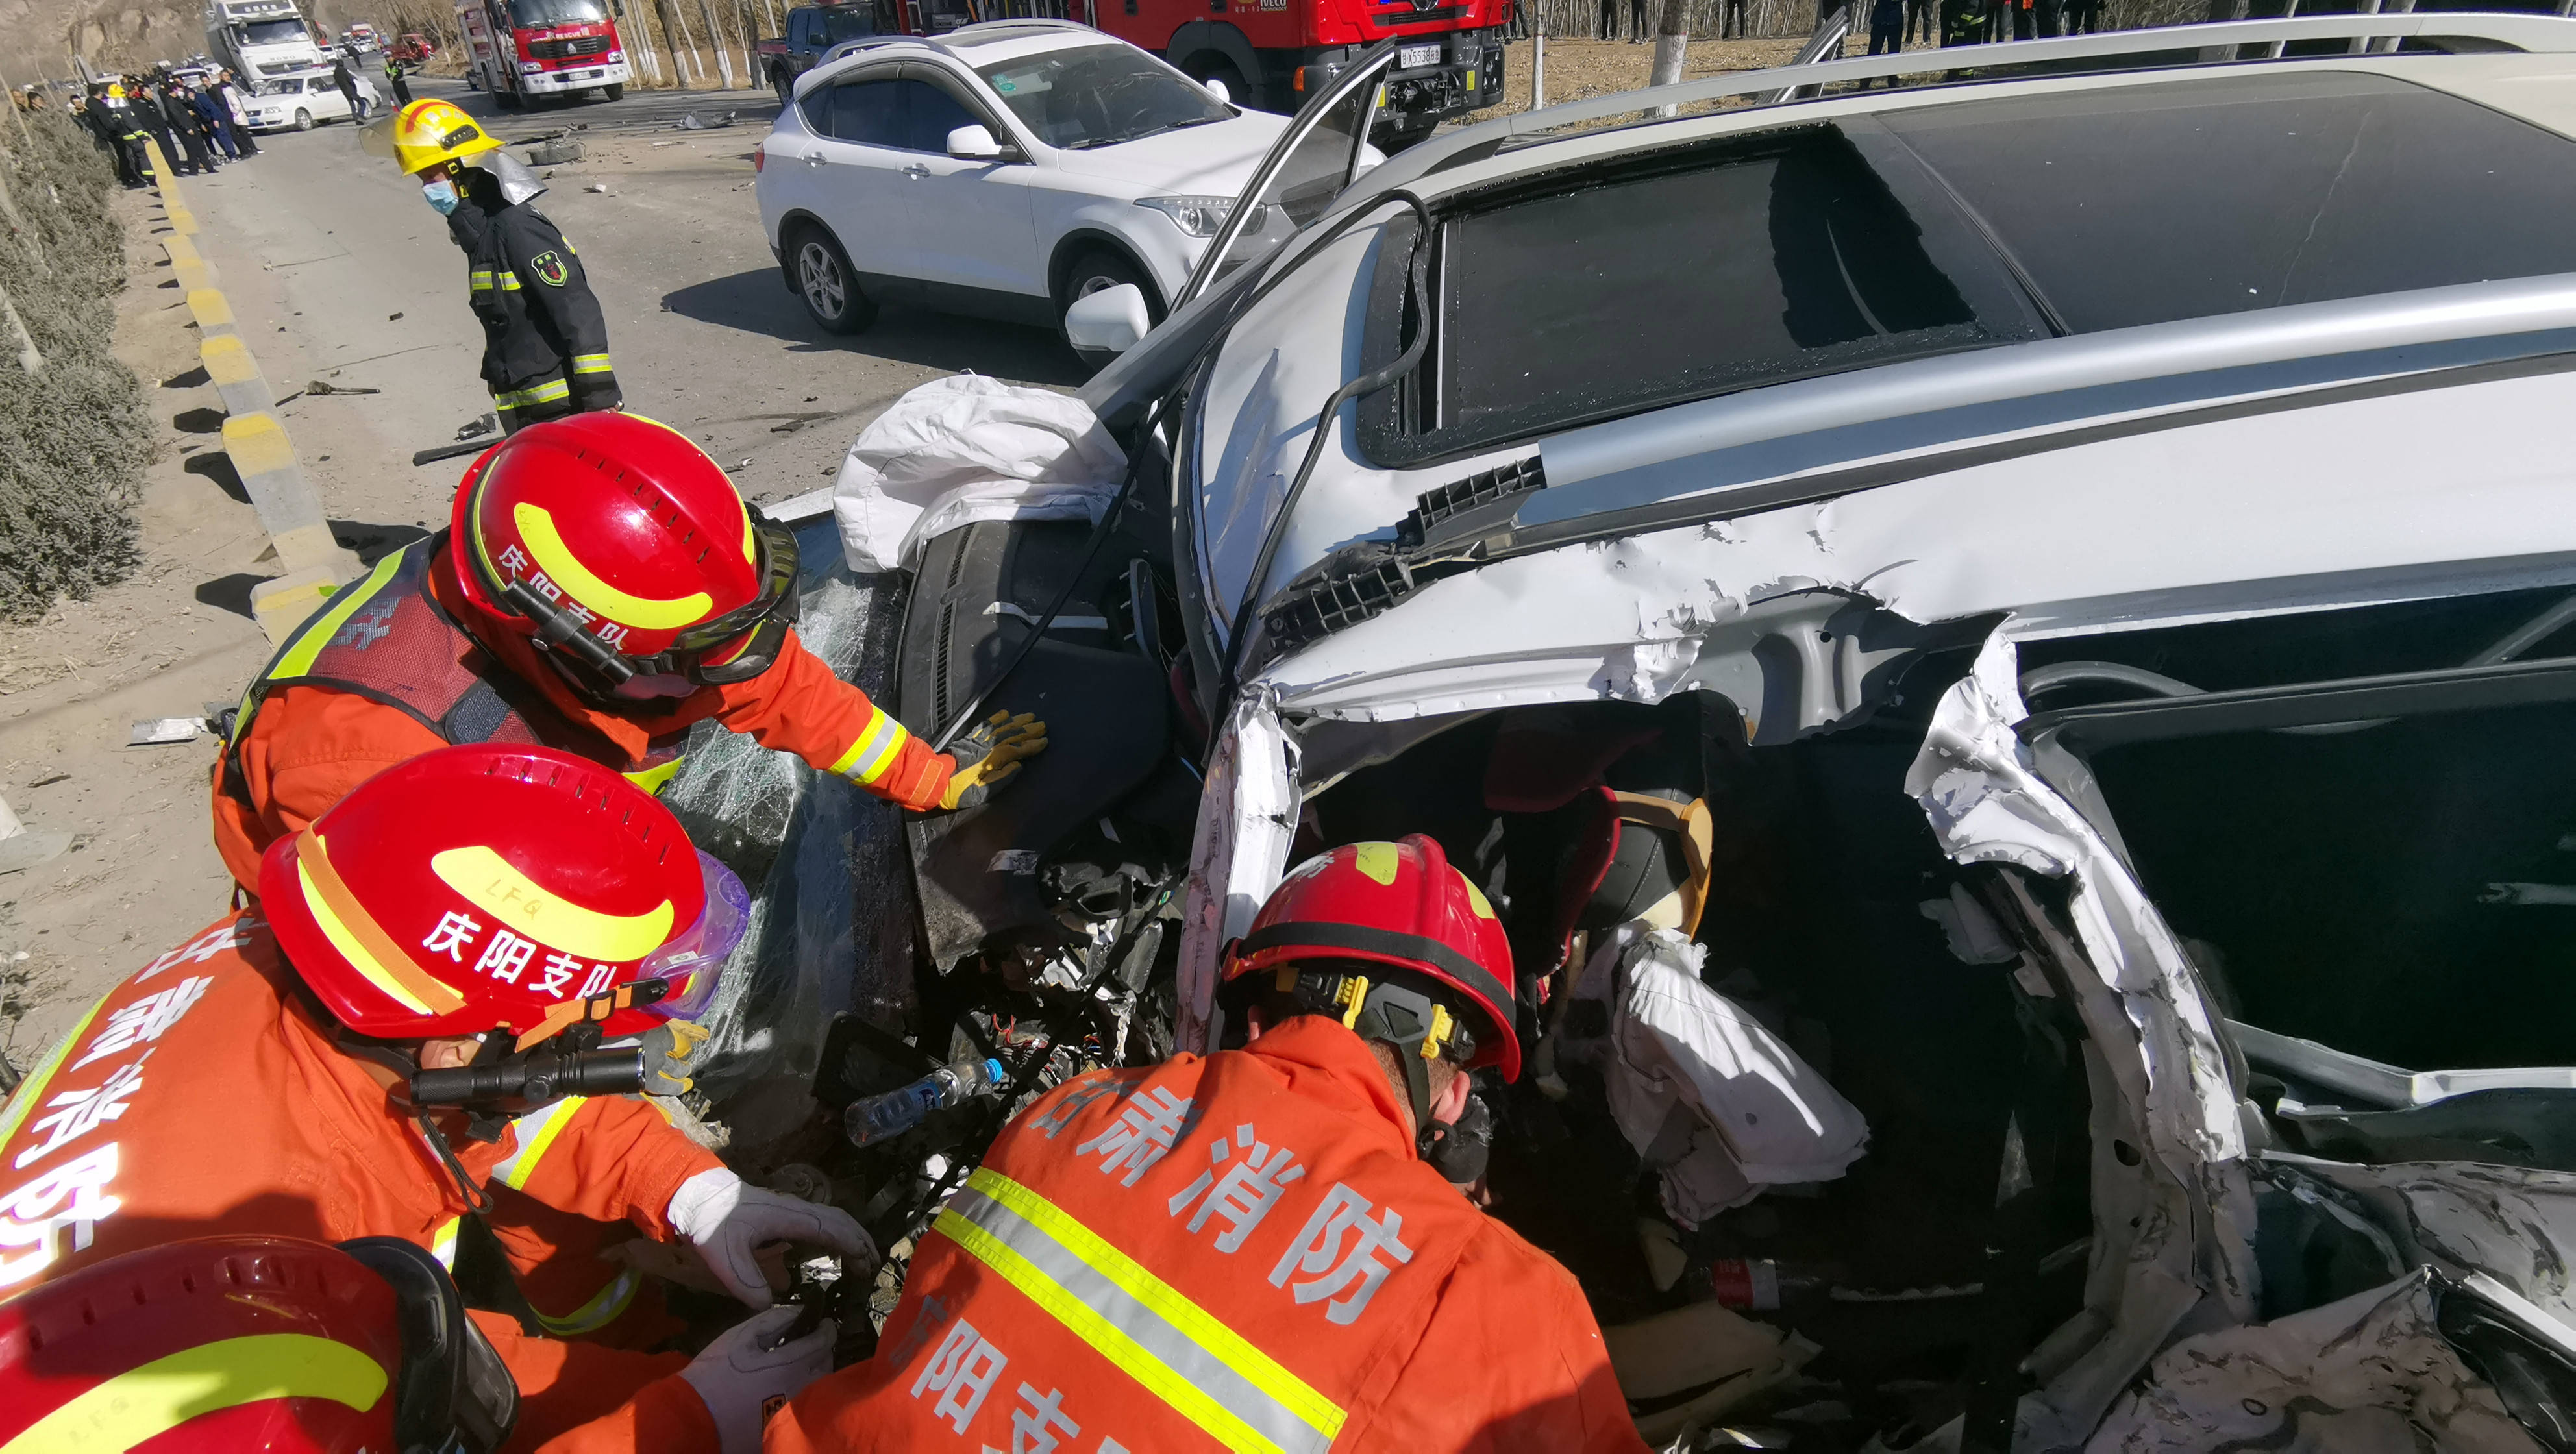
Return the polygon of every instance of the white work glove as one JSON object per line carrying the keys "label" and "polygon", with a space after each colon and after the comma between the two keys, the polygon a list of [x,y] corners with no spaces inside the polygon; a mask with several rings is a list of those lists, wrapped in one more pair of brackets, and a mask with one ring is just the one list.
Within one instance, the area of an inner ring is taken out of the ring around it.
{"label": "white work glove", "polygon": [[718,1431],[721,1454],[759,1454],[767,1410],[780,1405],[830,1369],[837,1327],[828,1318],[806,1337],[771,1348],[797,1319],[798,1308],[780,1307],[755,1315],[720,1334],[680,1374],[702,1398]]}
{"label": "white work glove", "polygon": [[672,1227],[699,1250],[711,1272],[733,1296],[751,1308],[768,1308],[774,1300],[755,1253],[763,1244],[791,1241],[826,1247],[842,1255],[845,1276],[872,1276],[879,1259],[874,1243],[852,1217],[841,1210],[746,1184],[732,1171],[720,1168],[703,1171],[685,1181],[671,1199],[666,1216]]}

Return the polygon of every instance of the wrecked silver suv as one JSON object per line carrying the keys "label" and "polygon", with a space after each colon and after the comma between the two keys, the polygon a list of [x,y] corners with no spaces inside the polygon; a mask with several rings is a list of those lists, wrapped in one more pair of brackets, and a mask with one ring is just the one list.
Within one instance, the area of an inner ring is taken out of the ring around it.
{"label": "wrecked silver suv", "polygon": [[[733,1034],[775,1048],[774,1095],[847,1096],[850,1058],[997,1054],[1022,1081],[1225,1042],[1212,991],[1218,956],[1295,859],[1332,844],[1424,831],[1480,881],[1513,932],[1532,1077],[1492,1087],[1491,1209],[1578,1274],[1610,1334],[1721,1300],[1781,1335],[1762,1370],[1675,1337],[1620,1371],[1649,1436],[1679,1448],[2576,1449],[2576,753],[2576,108],[2576,21],[2393,13],[2255,22],[1939,53],[1955,85],[1870,91],[1926,57],[1841,61],[1601,100],[1462,129],[1360,173],[1374,75],[1364,64],[1300,114],[1183,304],[1082,394],[1127,456],[1125,485],[1096,517],[985,518],[929,540],[909,575],[869,578],[901,716],[922,730],[989,706],[1045,715],[1055,744],[1010,796],[892,840],[835,828],[830,853],[873,855],[869,894],[918,893],[919,921],[879,929],[826,883],[815,958],[753,984],[822,983],[855,947],[861,979]],[[1664,1146],[1623,1136],[1578,985],[1603,858],[1599,792],[1705,804],[1697,974],[1866,1119],[1867,1152],[1840,1174],[1677,1215]],[[889,1242],[976,1149],[971,1127],[860,1154],[806,1149]],[[718,1073],[739,1138],[763,1084]]]}

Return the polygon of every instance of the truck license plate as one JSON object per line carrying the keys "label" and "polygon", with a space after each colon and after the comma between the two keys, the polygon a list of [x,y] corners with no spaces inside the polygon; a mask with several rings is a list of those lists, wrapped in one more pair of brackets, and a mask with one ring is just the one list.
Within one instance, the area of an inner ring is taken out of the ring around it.
{"label": "truck license plate", "polygon": [[1437,43],[1402,46],[1399,51],[1399,67],[1408,69],[1438,65],[1442,58],[1442,47]]}

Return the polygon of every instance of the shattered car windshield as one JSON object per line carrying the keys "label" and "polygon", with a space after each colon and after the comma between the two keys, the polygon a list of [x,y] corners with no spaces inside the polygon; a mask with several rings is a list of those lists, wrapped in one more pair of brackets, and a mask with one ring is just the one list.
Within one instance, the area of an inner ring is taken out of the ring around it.
{"label": "shattered car windshield", "polygon": [[1132,47],[1123,45],[1089,46],[1028,56],[978,68],[978,73],[1024,125],[1046,145],[1069,150],[1094,149],[1227,119],[1235,113],[1201,88]]}

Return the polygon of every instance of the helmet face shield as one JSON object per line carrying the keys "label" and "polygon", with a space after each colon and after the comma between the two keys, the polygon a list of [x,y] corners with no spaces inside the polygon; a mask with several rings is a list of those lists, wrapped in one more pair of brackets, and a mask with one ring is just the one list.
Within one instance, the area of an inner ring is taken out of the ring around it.
{"label": "helmet face shield", "polygon": [[667,986],[661,998],[642,1008],[663,1019],[695,1020],[712,1004],[723,977],[724,964],[747,932],[751,896],[737,875],[703,850],[696,850],[705,886],[705,910],[695,923],[644,960],[636,980],[660,980]]}

